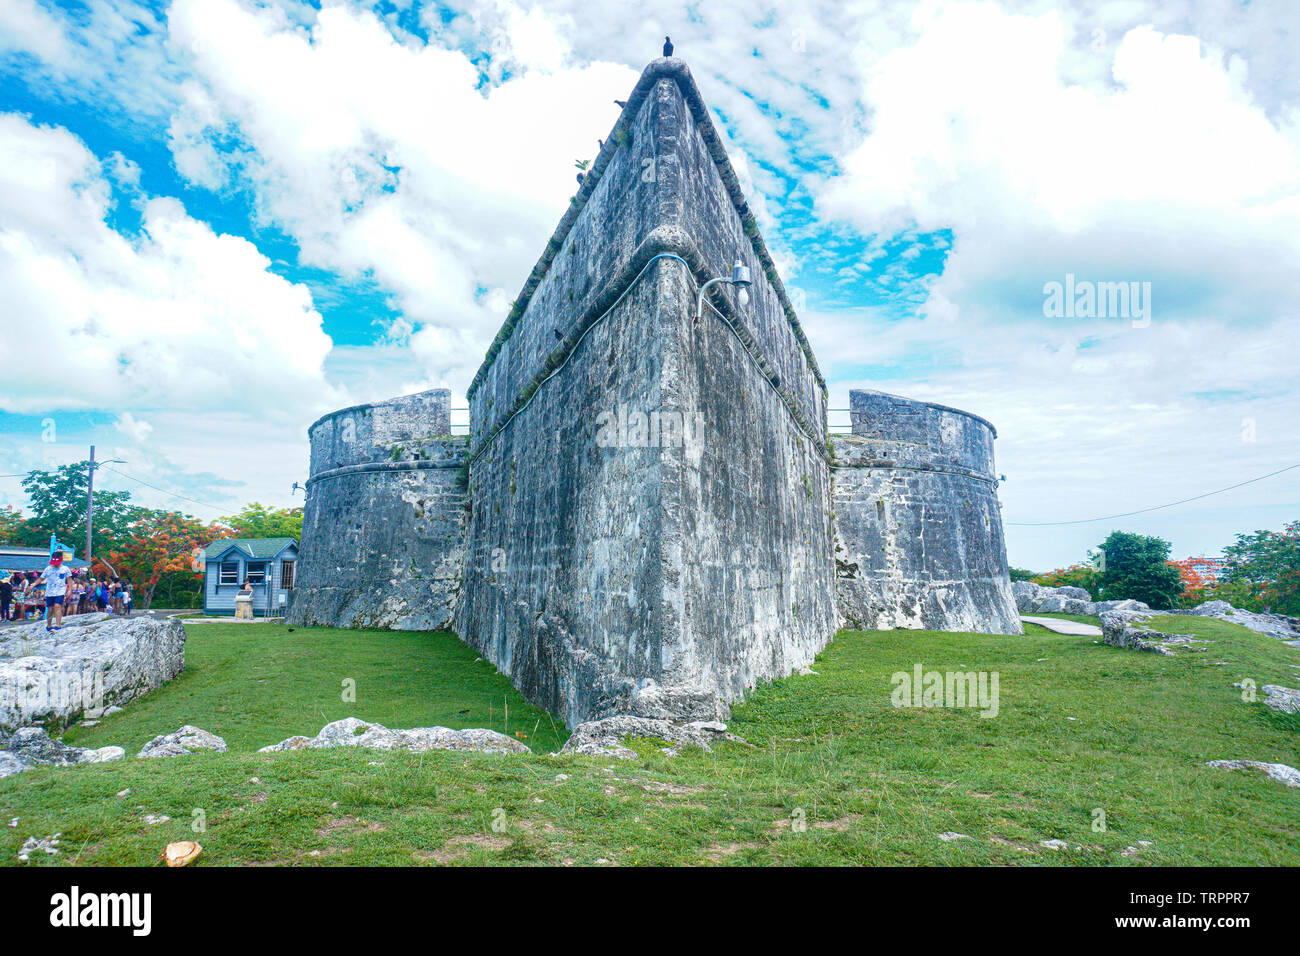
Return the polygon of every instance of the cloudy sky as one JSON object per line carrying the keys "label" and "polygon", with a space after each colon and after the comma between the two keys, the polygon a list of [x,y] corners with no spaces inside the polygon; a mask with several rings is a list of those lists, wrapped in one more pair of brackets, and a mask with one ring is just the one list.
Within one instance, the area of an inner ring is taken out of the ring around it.
{"label": "cloudy sky", "polygon": [[[145,502],[215,518],[252,499],[289,505],[291,484],[306,477],[306,424],[328,409],[440,385],[463,391],[574,189],[574,159],[592,158],[641,70],[670,33],[712,108],[831,385],[831,407],[846,408],[850,388],[871,387],[967,408],[994,421],[1011,563],[1040,570],[1076,561],[1114,526],[1168,537],[1177,555],[1216,553],[1238,533],[1300,519],[1300,469],[1196,502],[1121,520],[1056,525],[1190,498],[1300,462],[1300,4],[1278,2],[1068,2],[764,3],[395,2],[0,0],[0,475],[84,458],[86,444],[122,462],[100,480]],[[1048,314],[1044,287],[1073,281],[1139,283],[1144,314]],[[23,504],[18,478],[2,477],[0,503]]]}

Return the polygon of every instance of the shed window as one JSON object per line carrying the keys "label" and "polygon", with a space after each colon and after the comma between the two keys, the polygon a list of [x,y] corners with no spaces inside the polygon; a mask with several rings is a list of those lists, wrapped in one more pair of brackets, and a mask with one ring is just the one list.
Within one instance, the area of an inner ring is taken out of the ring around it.
{"label": "shed window", "polygon": [[253,586],[260,586],[265,582],[266,572],[266,562],[248,562],[246,566],[245,580]]}
{"label": "shed window", "polygon": [[290,589],[294,588],[295,561],[286,560],[281,563],[280,582],[280,587],[286,589]]}
{"label": "shed window", "polygon": [[224,562],[220,564],[219,573],[219,584],[226,585],[226,584],[233,585],[238,584],[238,562]]}

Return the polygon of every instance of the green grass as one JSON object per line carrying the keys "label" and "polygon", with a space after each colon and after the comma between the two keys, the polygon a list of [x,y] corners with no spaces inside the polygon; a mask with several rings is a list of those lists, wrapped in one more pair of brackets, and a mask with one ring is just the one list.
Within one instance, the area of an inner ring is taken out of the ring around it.
{"label": "green grass", "polygon": [[[63,854],[32,859],[34,864],[152,864],[168,841],[195,838],[206,848],[199,864],[523,864],[1006,864],[1019,865],[1300,864],[1300,793],[1253,772],[1207,769],[1206,760],[1236,757],[1300,765],[1300,721],[1243,701],[1234,681],[1295,685],[1300,654],[1276,640],[1212,619],[1176,618],[1177,630],[1214,640],[1206,650],[1168,657],[1108,647],[1095,639],[1038,633],[1019,637],[902,631],[842,634],[818,659],[815,673],[765,685],[736,711],[730,728],[751,742],[666,758],[653,741],[638,741],[636,762],[554,755],[516,756],[335,750],[254,754],[251,746],[319,729],[321,712],[335,718],[340,658],[379,683],[353,712],[395,727],[434,722],[429,714],[457,709],[455,683],[468,674],[480,703],[505,692],[473,670],[446,637],[307,630],[218,633],[218,625],[191,626],[191,672],[80,738],[85,744],[130,743],[185,720],[226,735],[237,752],[69,768],[39,768],[0,782],[0,818],[20,817],[18,829],[0,828],[0,862],[13,863],[23,838],[62,832]],[[891,673],[923,668],[998,671],[1001,712],[990,720],[961,709],[896,709],[890,705]],[[302,712],[274,716],[256,694]],[[173,821],[152,828],[141,821],[144,813],[168,814]],[[1067,840],[1068,850],[1045,850],[1038,840]],[[190,829],[196,808],[206,817],[205,833]],[[969,834],[973,839],[942,843],[944,830]],[[1105,810],[1105,830],[1094,830],[1095,809]],[[219,702],[227,708],[204,714],[199,705]],[[188,693],[189,709],[169,700]],[[1125,855],[1141,839],[1152,845]]]}
{"label": "green grass", "polygon": [[[442,633],[285,627],[278,624],[203,623],[187,624],[186,668],[178,678],[91,728],[73,727],[63,738],[70,743],[93,748],[115,743],[133,754],[152,737],[190,723],[223,737],[232,750],[254,750],[298,734],[314,736],[326,723],[353,715],[394,729],[426,726],[485,727],[512,735],[524,733],[524,742],[537,751],[557,750],[569,736],[565,727],[549,715],[527,703],[495,668],[452,634]],[[355,704],[343,701],[345,679],[355,683]]]}

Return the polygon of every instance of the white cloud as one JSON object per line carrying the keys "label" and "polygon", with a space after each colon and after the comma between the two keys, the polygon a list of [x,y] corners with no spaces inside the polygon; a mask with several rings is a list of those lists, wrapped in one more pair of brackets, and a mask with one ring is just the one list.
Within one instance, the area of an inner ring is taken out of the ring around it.
{"label": "white cloud", "polygon": [[136,443],[142,443],[146,441],[153,430],[153,426],[146,421],[138,419],[130,412],[124,412],[114,424],[115,428],[130,440]]}
{"label": "white cloud", "polygon": [[[168,17],[172,42],[187,58],[195,76],[171,125],[178,170],[198,184],[211,185],[227,175],[253,188],[261,217],[283,228],[300,243],[302,261],[353,276],[370,275],[393,294],[406,319],[418,325],[410,341],[428,369],[463,386],[477,366],[512,297],[575,190],[573,159],[592,157],[618,112],[612,100],[631,89],[636,73],[608,62],[563,69],[568,48],[547,16],[507,4],[492,5],[495,59],[520,71],[497,84],[481,89],[479,69],[461,52],[407,42],[373,14],[347,7],[323,8],[308,31],[274,10],[249,10],[235,0],[177,0]],[[228,169],[217,170],[215,139],[235,131],[245,146],[219,152]]]}
{"label": "white cloud", "polygon": [[27,52],[47,61],[57,63],[65,61],[67,53],[67,43],[62,24],[35,0],[6,0],[0,7],[0,53],[13,52]]}
{"label": "white cloud", "polygon": [[[1250,63],[1190,36],[1167,35],[1140,25],[1094,52],[1071,18],[1054,12],[1017,17],[992,4],[930,3],[915,14],[915,40],[887,53],[862,55],[863,95],[872,117],[869,135],[843,158],[843,175],[827,184],[819,208],[873,234],[950,228],[954,244],[918,318],[860,329],[854,345],[851,315],[809,315],[812,340],[840,371],[832,404],[846,403],[849,382],[970,408],[999,425],[998,464],[1014,478],[1001,492],[1009,521],[1066,520],[1144,507],[1222,487],[1300,460],[1300,436],[1284,422],[1300,416],[1294,361],[1279,345],[1300,336],[1300,144],[1294,110],[1265,111],[1248,85]],[[1152,323],[1146,329],[1121,319],[1048,319],[1043,314],[1043,285],[1070,273],[1088,280],[1152,282]],[[1209,506],[1140,519],[1187,551],[1220,548],[1235,530],[1278,521],[1278,513],[1239,510],[1257,500],[1267,510],[1275,492],[1262,484],[1232,499],[1238,511],[1202,521]],[[1098,525],[1083,528],[1009,531],[1013,561],[1059,563],[1099,539]],[[1241,422],[1250,417],[1260,422],[1259,441],[1243,444]],[[1091,79],[1080,61],[1092,56],[1110,66]]]}
{"label": "white cloud", "polygon": [[143,199],[141,235],[130,239],[107,226],[112,191],[95,156],[67,130],[36,126],[22,116],[0,113],[0,289],[4,290],[5,375],[0,386],[0,408],[11,411],[94,408],[236,408],[253,402],[273,416],[299,414],[332,399],[320,369],[331,344],[307,290],[268,271],[269,261],[246,239],[217,233],[188,215],[177,200],[166,198]]}

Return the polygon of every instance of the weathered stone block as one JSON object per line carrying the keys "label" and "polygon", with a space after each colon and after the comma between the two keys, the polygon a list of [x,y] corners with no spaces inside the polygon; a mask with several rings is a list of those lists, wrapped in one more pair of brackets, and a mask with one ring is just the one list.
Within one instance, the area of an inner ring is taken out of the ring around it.
{"label": "weathered stone block", "polygon": [[0,630],[0,731],[40,723],[54,730],[113,705],[121,706],[178,675],[184,667],[185,627],[177,620],[110,617],[100,614],[67,617],[61,630],[47,633],[43,621]]}

